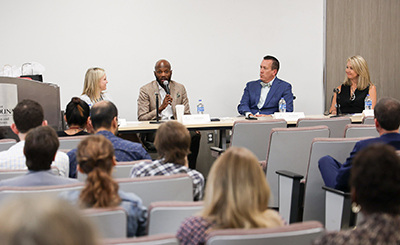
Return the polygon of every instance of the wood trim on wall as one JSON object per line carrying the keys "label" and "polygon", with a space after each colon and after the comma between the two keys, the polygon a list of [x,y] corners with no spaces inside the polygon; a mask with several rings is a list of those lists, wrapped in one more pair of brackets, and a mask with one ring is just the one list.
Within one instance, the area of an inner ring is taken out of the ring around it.
{"label": "wood trim on wall", "polygon": [[347,58],[355,55],[360,55],[366,59],[369,67],[371,79],[377,88],[377,95],[378,99],[384,97],[392,97],[400,100],[400,0],[326,0],[326,71],[325,92],[326,96],[325,100],[326,104],[325,109],[328,110],[331,104],[332,90],[343,82],[345,77],[345,68]]}

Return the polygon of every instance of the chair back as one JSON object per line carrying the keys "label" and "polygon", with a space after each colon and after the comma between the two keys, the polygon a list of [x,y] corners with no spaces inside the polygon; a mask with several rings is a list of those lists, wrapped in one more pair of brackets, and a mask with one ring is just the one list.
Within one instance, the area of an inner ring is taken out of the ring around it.
{"label": "chair back", "polygon": [[[130,178],[131,171],[134,165],[141,162],[151,162],[151,160],[144,159],[146,160],[142,160],[123,162],[117,162],[117,163],[114,167],[112,174],[112,176],[114,179],[119,178]],[[80,173],[78,170],[77,173],[77,178],[78,180],[83,182],[86,180],[87,176],[86,174]]]}
{"label": "chair back", "polygon": [[271,245],[292,244],[305,245],[311,244],[314,239],[322,235],[324,231],[322,224],[316,221],[308,221],[310,222],[297,223],[285,226],[274,228],[243,229],[228,229],[211,231],[207,238],[206,245],[240,245],[244,244],[249,245],[253,245],[266,244]]}
{"label": "chair back", "polygon": [[[29,172],[28,171],[27,169],[19,169],[17,170],[0,170],[0,181],[3,180],[12,178],[24,175]],[[52,173],[57,176],[59,175],[59,170],[57,167],[53,166],[51,168]]]}
{"label": "chair back", "polygon": [[0,201],[1,203],[4,199],[13,197],[21,195],[25,195],[36,196],[41,197],[39,196],[45,195],[49,196],[56,197],[62,192],[68,191],[79,190],[83,189],[84,185],[83,183],[76,183],[72,184],[60,185],[52,186],[48,186],[26,187],[0,187]]}
{"label": "chair back", "polygon": [[306,180],[304,194],[304,200],[303,221],[317,220],[325,225],[325,196],[322,187],[324,183],[319,170],[318,163],[319,159],[327,155],[331,156],[341,163],[344,163],[357,142],[361,139],[359,138],[315,138],[312,143],[310,156],[309,158],[307,174],[305,176]]}
{"label": "chair back", "polygon": [[321,125],[325,125],[329,127],[330,131],[330,136],[328,137],[335,138],[341,138],[345,135],[343,133],[345,128],[347,124],[351,124],[351,119],[348,117],[337,117],[335,118],[302,118],[298,119],[297,123],[297,127],[308,127]]}
{"label": "chair back", "polygon": [[192,216],[201,211],[203,207],[203,202],[189,202],[167,201],[162,202],[154,202],[150,204],[148,211],[149,214],[148,219],[148,235],[160,234],[165,233],[176,233],[184,220],[188,217]]}
{"label": "chair back", "polygon": [[82,135],[80,136],[71,136],[59,137],[59,140],[60,144],[59,149],[66,150],[71,150],[77,148],[77,147],[81,140],[87,137],[89,135]]}
{"label": "chair back", "polygon": [[349,138],[366,137],[379,137],[379,134],[376,129],[375,125],[366,125],[360,124],[356,125],[352,124],[347,124],[345,130],[345,138]]}
{"label": "chair back", "polygon": [[270,143],[266,163],[266,177],[271,189],[272,197],[270,203],[270,207],[278,207],[278,177],[275,171],[282,170],[290,171],[304,176],[307,170],[311,144],[314,138],[321,137],[329,137],[329,128],[326,126],[317,126],[313,127],[291,128],[276,128],[271,130]]}
{"label": "chair back", "polygon": [[142,199],[144,206],[148,207],[151,202],[162,201],[193,201],[193,183],[191,177],[187,174],[174,174],[174,175],[165,176],[167,175],[159,176],[140,177],[134,178],[124,178],[116,179],[119,185],[119,189],[122,191],[135,193],[137,195]]}
{"label": "chair back", "polygon": [[103,238],[127,238],[127,214],[125,210],[121,207],[114,207],[112,208],[91,208],[83,210],[84,216],[88,217],[88,218],[97,229]]}
{"label": "chair back", "polygon": [[370,125],[375,125],[374,116],[366,116],[368,117],[364,117],[362,121],[363,124]]}
{"label": "chair back", "polygon": [[254,153],[259,160],[264,160],[266,155],[267,150],[269,145],[269,136],[272,128],[287,128],[287,122],[283,119],[272,119],[270,120],[263,120],[251,121],[247,120],[235,121],[232,130],[231,146],[241,147],[245,147]]}
{"label": "chair back", "polygon": [[156,234],[158,235],[153,235],[138,237],[133,238],[115,239],[105,239],[102,244],[107,245],[177,245],[180,243],[177,239],[175,234]]}
{"label": "chair back", "polygon": [[9,148],[15,144],[16,144],[16,140],[14,139],[1,139],[0,142],[0,151],[4,151],[9,149]]}

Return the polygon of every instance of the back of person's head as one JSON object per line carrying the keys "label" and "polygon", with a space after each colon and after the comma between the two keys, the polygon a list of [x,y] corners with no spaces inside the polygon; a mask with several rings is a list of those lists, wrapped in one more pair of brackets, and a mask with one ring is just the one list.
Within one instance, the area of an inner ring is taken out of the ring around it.
{"label": "back of person's head", "polygon": [[43,109],[41,105],[35,101],[27,99],[25,99],[17,104],[13,111],[13,119],[15,124],[20,133],[25,133],[31,129],[39,126],[42,125],[44,118],[44,114]]}
{"label": "back of person's head", "polygon": [[168,122],[161,124],[156,133],[154,144],[160,157],[164,158],[166,162],[184,165],[186,164],[186,157],[190,152],[190,144],[191,140],[189,132],[185,126],[178,122],[174,121],[168,121]]}
{"label": "back of person's head", "polygon": [[86,184],[80,195],[81,204],[88,207],[111,207],[119,205],[121,200],[118,194],[118,184],[112,179],[111,175],[115,161],[113,144],[109,140],[102,135],[91,135],[82,140],[79,144],[77,150],[77,159],[80,170],[87,175]]}
{"label": "back of person's head", "polygon": [[86,127],[87,120],[90,114],[90,108],[88,104],[84,101],[77,97],[73,97],[69,103],[68,104],[65,111],[66,120],[68,125],[78,125],[82,128]]}
{"label": "back of person's head", "polygon": [[72,206],[67,202],[46,196],[38,197],[26,197],[22,196],[4,201],[0,207],[0,240],[2,245],[51,245],[55,244],[60,245],[92,245],[99,244],[97,234],[92,226],[85,217],[83,217],[78,209]]}
{"label": "back of person's head", "polygon": [[359,152],[354,159],[351,174],[350,184],[354,193],[353,200],[361,206],[361,210],[367,213],[379,213],[400,214],[400,159],[396,152],[395,148],[389,145],[377,144],[368,147]]}
{"label": "back of person's head", "polygon": [[266,227],[270,226],[269,222],[263,214],[267,210],[270,196],[270,189],[258,160],[252,152],[244,148],[230,147],[227,151],[220,156],[214,163],[210,171],[207,182],[205,192],[204,209],[201,215],[216,224],[216,228],[224,229],[225,228],[247,228]]}
{"label": "back of person's head", "polygon": [[91,113],[90,117],[94,130],[98,130],[97,129],[102,127],[106,128],[110,128],[115,117],[118,117],[118,111],[115,105],[110,101],[103,101],[96,103],[91,109]]}
{"label": "back of person's head", "polygon": [[400,122],[400,102],[397,100],[393,98],[383,98],[378,101],[378,102],[374,108],[374,115],[378,122],[381,127],[386,130],[395,130],[399,128]]}
{"label": "back of person's head", "polygon": [[280,63],[279,63],[278,59],[273,56],[268,55],[266,56],[262,59],[267,60],[271,60],[272,62],[271,68],[272,70],[276,69],[277,70],[277,74],[278,72],[280,67]]}
{"label": "back of person's head", "polygon": [[35,171],[48,170],[51,168],[52,161],[53,161],[59,146],[59,142],[58,137],[55,130],[49,126],[40,126],[29,130],[25,138],[24,153],[26,160],[26,164],[29,170]]}
{"label": "back of person's head", "polygon": [[89,68],[86,73],[84,83],[84,87],[82,95],[85,94],[93,101],[97,102],[100,97],[101,91],[99,84],[100,79],[105,75],[105,70],[101,68],[96,67],[94,68]]}

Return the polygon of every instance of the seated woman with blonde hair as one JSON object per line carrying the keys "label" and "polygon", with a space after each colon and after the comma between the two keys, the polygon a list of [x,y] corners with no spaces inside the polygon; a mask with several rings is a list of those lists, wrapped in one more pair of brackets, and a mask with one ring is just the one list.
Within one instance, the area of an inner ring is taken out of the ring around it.
{"label": "seated woman with blonde hair", "polygon": [[84,86],[82,94],[79,98],[84,101],[91,107],[96,103],[100,101],[105,100],[111,101],[111,98],[103,91],[107,90],[107,86],[108,82],[106,75],[105,70],[101,68],[96,67],[94,68],[89,68],[86,73],[84,82]]}
{"label": "seated woman with blonde hair", "polygon": [[118,183],[111,176],[112,170],[116,163],[116,159],[114,155],[114,149],[112,143],[102,135],[91,135],[84,139],[80,142],[77,149],[78,171],[87,175],[85,187],[80,191],[73,191],[66,193],[62,193],[61,197],[71,201],[79,203],[84,208],[104,208],[120,206],[126,211],[128,216],[127,223],[127,233],[129,237],[136,236],[145,235],[147,216],[147,210],[142,204],[142,200],[136,194],[119,191]]}
{"label": "seated woman with blonde hair", "polygon": [[[348,58],[345,71],[346,72],[346,76],[343,84],[337,87],[339,95],[339,99],[337,101],[337,93],[334,94],[329,112],[331,114],[337,114],[337,108],[340,108],[340,113],[344,114],[361,113],[364,109],[364,101],[367,95],[369,95],[372,102],[372,110],[376,106],[377,96],[376,88],[370,79],[369,69],[366,61],[362,56],[357,55]],[[336,105],[338,101],[339,105]]]}
{"label": "seated woman with blonde hair", "polygon": [[204,207],[199,216],[190,217],[183,222],[177,233],[177,237],[181,244],[205,244],[207,236],[210,230],[237,228],[247,229],[254,228],[279,227],[284,225],[284,221],[276,211],[268,209],[268,205],[270,197],[270,189],[262,170],[257,159],[252,152],[244,148],[231,147],[215,161],[210,171],[206,186],[204,203]]}

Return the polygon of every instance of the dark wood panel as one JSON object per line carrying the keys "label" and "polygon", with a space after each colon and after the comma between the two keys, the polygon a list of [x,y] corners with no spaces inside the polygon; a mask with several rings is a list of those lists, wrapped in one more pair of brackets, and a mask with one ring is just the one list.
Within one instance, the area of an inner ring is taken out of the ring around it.
{"label": "dark wood panel", "polygon": [[325,83],[326,93],[326,109],[329,109],[333,88],[342,83],[345,77],[345,67],[347,58],[354,55],[360,55],[364,57],[368,64],[372,81],[377,87],[377,91],[378,99],[384,97],[393,97],[400,100],[400,0],[326,0],[326,79]]}

